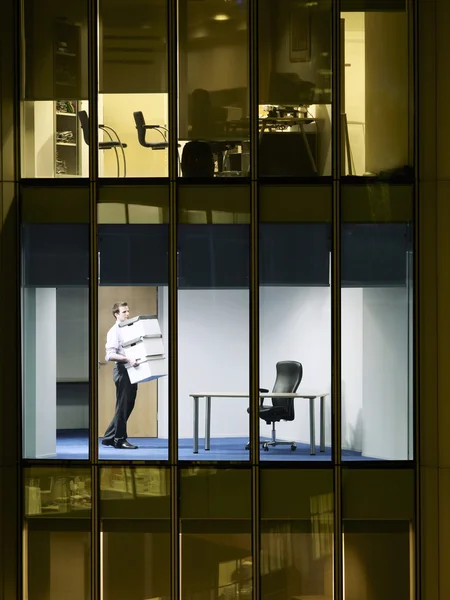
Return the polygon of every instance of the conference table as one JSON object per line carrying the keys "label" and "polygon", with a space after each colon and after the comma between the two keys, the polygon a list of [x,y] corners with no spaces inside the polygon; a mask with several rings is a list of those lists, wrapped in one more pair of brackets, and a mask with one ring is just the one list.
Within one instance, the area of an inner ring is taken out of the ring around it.
{"label": "conference table", "polygon": [[[329,394],[325,392],[284,393],[263,393],[259,394],[260,399],[271,398],[282,398],[305,399],[309,400],[310,443],[310,455],[316,455],[315,440],[315,402],[316,398],[320,398],[320,452],[325,452],[325,399]],[[212,398],[249,398],[249,393],[200,392],[202,393],[193,393],[189,395],[193,400],[193,454],[198,453],[199,441],[199,398],[205,398],[205,427],[204,450],[209,452],[210,448],[211,414]]]}

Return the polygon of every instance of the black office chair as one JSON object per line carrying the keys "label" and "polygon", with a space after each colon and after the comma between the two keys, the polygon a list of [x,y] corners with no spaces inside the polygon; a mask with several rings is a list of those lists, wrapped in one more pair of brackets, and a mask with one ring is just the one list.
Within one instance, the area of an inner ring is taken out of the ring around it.
{"label": "black office chair", "polygon": [[[103,124],[99,124],[99,128],[106,133],[109,138],[109,141],[103,141],[99,142],[99,149],[102,150],[114,149],[116,155],[117,167],[117,176],[120,177],[119,156],[118,158],[117,148],[121,148],[123,159],[124,169],[124,173],[123,177],[126,177],[126,159],[124,149],[128,146],[121,141],[116,131],[112,128]],[[79,111],[78,116],[83,134],[84,140],[87,145],[90,145],[89,122],[89,118],[86,111]],[[111,130],[116,137],[117,141],[113,140],[110,133]]]}
{"label": "black office chair", "polygon": [[181,161],[182,177],[214,177],[214,159],[211,145],[205,141],[191,141],[186,143],[183,149]]}
{"label": "black office chair", "polygon": [[[165,128],[159,125],[147,125],[144,118],[142,111],[133,112],[133,114],[137,130],[139,143],[144,147],[149,148],[156,150],[165,149],[169,147],[167,140],[163,131],[167,131]],[[163,136],[164,142],[157,142],[155,143],[146,141],[146,130],[153,129],[158,131]]]}
{"label": "black office chair", "polygon": [[[272,406],[264,406],[264,398],[260,399],[259,414],[260,418],[268,424],[272,424],[272,437],[271,441],[261,441],[262,447],[267,452],[270,446],[283,445],[290,445],[292,451],[296,450],[296,443],[293,441],[280,441],[276,439],[276,434],[275,423],[282,420],[287,421],[293,421],[295,416],[294,409],[294,398],[272,397]],[[272,393],[295,393],[302,379],[303,373],[303,368],[301,363],[294,361],[282,361],[277,363],[276,368],[277,374]],[[259,393],[269,393],[268,389],[260,388]],[[250,443],[247,443],[246,449],[250,449]],[[246,409],[249,413],[251,409]]]}

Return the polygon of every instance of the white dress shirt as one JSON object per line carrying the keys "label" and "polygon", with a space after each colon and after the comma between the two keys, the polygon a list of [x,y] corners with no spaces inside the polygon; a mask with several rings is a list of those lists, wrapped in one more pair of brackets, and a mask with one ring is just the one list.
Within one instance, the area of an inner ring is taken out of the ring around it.
{"label": "white dress shirt", "polygon": [[105,360],[110,362],[112,354],[117,354],[125,356],[125,354],[122,342],[120,329],[117,322],[108,332],[105,346],[106,352]]}

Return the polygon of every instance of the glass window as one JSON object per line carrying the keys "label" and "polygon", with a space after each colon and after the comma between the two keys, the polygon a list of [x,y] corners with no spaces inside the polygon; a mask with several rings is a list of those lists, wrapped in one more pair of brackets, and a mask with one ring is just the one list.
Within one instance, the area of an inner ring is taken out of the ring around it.
{"label": "glass window", "polygon": [[343,175],[369,175],[389,180],[412,178],[413,147],[409,129],[412,110],[412,79],[409,28],[408,2],[404,0],[342,0],[341,7],[342,61],[340,71],[342,94],[341,103],[342,148],[343,154],[342,161]]}
{"label": "glass window", "polygon": [[364,459],[393,460],[413,459],[413,349],[414,311],[412,190],[409,186],[378,184],[344,186],[342,195],[341,262],[341,332],[342,456],[344,460]]}
{"label": "glass window", "polygon": [[77,0],[64,4],[54,0],[49,0],[42,11],[42,3],[37,0],[24,0],[23,6],[22,39],[23,62],[21,119],[22,131],[22,176],[27,178],[80,177],[88,177],[88,147],[84,141],[78,115],[88,109],[87,95],[88,79],[88,28],[87,24],[88,4],[85,0]]}
{"label": "glass window", "polygon": [[259,17],[258,21],[259,39],[259,175],[274,177],[310,177],[331,175],[331,17],[332,0],[319,0],[314,2],[282,0],[275,3],[270,0],[259,0]]}
{"label": "glass window", "polygon": [[[249,417],[247,413],[249,388],[249,189],[240,185],[225,186],[209,185],[200,187],[184,186],[180,188],[179,198],[178,253],[178,386],[179,408],[179,458],[209,460],[249,460],[249,454],[246,448],[249,432]],[[204,439],[199,442],[199,415],[205,423]],[[191,428],[194,420],[194,434]]]}
{"label": "glass window", "polygon": [[312,187],[270,186],[260,186],[259,258],[260,336],[260,435],[262,452],[261,458],[267,460],[331,460],[331,452],[331,193],[331,187]]}
{"label": "glass window", "polygon": [[[343,471],[343,492],[342,496],[343,522],[344,600],[369,600],[373,598],[383,598],[387,600],[410,600],[413,596],[415,540],[414,515],[414,472],[397,470],[383,471],[376,469],[364,471],[351,469]],[[365,493],[361,494],[363,488]]]}
{"label": "glass window", "polygon": [[251,474],[249,470],[191,468],[182,470],[180,482],[180,505],[181,529],[180,546],[181,568],[181,597],[186,600],[208,600],[212,598],[239,598],[243,600],[252,600],[252,588],[251,507]]}
{"label": "glass window", "polygon": [[167,65],[167,2],[163,0],[136,0],[132,6],[112,0],[99,0],[99,85],[98,108],[99,136],[99,175],[106,177],[168,177],[168,151],[167,134],[168,120]]}
{"label": "glass window", "polygon": [[91,585],[90,576],[91,530],[91,478],[89,469],[53,467],[49,468],[36,467],[24,469],[24,474],[23,588],[24,596],[32,600],[39,600],[44,597],[53,600],[61,598],[89,600]]}
{"label": "glass window", "polygon": [[125,188],[119,186],[101,188],[98,209],[98,247],[99,269],[98,306],[98,345],[99,455],[101,459],[166,460],[168,455],[168,365],[169,347],[168,298],[168,188],[160,186]]}
{"label": "glass window", "polygon": [[170,475],[169,470],[144,467],[107,467],[100,470],[100,508],[101,526],[100,541],[101,563],[101,597],[105,600],[118,600],[125,597],[166,599],[170,597]]}
{"label": "glass window", "polygon": [[272,469],[261,469],[261,600],[270,600],[274,598],[333,599],[333,551],[334,545],[333,522],[333,476],[331,471]]}
{"label": "glass window", "polygon": [[[89,376],[89,227],[87,222],[23,222],[21,229],[22,261],[22,372],[23,426],[23,457],[31,458],[87,459],[89,442],[89,399],[90,395]],[[39,212],[39,219],[45,221],[56,200],[61,204],[66,194],[72,200],[77,199],[83,213],[83,204],[87,208],[87,191],[59,189],[43,190],[44,201],[33,189],[23,192],[23,213],[31,217]],[[55,219],[61,217],[56,210]]]}
{"label": "glass window", "polygon": [[186,177],[221,177],[246,176],[249,172],[249,106],[248,39],[248,4],[246,0],[222,3],[211,0],[200,2],[193,0],[179,0],[178,38],[179,48],[178,64],[179,84],[179,135],[181,163],[181,176]]}

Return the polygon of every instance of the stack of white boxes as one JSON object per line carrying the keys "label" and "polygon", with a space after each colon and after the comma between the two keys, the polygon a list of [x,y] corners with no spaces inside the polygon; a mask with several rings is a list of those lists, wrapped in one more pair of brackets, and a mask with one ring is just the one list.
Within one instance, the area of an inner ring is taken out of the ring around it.
{"label": "stack of white boxes", "polygon": [[165,357],[161,331],[158,320],[156,316],[138,316],[119,324],[125,355],[128,359],[134,359],[140,361],[136,367],[126,365],[131,384],[146,382],[167,375],[167,362]]}

